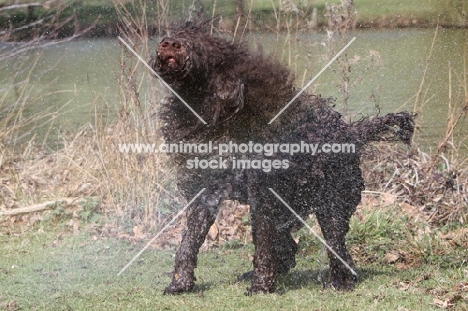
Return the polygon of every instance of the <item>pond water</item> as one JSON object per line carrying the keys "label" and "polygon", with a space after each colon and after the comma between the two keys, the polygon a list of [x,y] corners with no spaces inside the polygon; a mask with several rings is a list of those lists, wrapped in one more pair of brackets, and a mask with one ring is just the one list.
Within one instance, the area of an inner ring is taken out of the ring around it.
{"label": "pond water", "polygon": [[[13,83],[20,83],[32,67],[30,82],[43,96],[27,109],[31,114],[48,109],[58,112],[55,121],[44,126],[36,126],[25,138],[45,132],[74,131],[84,124],[93,123],[96,116],[109,120],[116,118],[119,99],[119,90],[116,77],[119,73],[119,63],[122,51],[116,39],[83,39],[53,46],[31,52],[28,59],[30,63],[21,67],[24,72],[18,74],[20,68],[9,60],[0,63],[0,89],[4,89]],[[343,96],[340,92],[342,75],[337,62],[328,68],[307,91],[337,98],[337,109],[342,112],[348,112],[356,118],[374,114],[379,110],[381,114],[403,110],[413,111],[414,99],[423,78],[435,29],[396,29],[392,30],[357,30],[348,36],[357,38],[345,52],[352,64],[349,80],[349,97],[347,105],[343,104]],[[463,53],[468,49],[466,39],[468,30],[452,29],[439,29],[420,98],[426,104],[418,119],[421,126],[420,146],[427,150],[434,147],[445,131],[449,98],[449,67],[451,71],[452,88],[451,93],[454,97],[461,88],[463,77]],[[332,58],[327,56],[326,33],[311,32],[293,37],[270,34],[255,34],[248,38],[253,46],[261,45],[266,55],[273,55],[289,66],[295,75],[297,86],[305,85]],[[464,123],[458,136],[462,137],[468,134]],[[335,43],[334,48],[338,52],[344,44]],[[155,39],[151,43],[155,46],[159,40]]]}

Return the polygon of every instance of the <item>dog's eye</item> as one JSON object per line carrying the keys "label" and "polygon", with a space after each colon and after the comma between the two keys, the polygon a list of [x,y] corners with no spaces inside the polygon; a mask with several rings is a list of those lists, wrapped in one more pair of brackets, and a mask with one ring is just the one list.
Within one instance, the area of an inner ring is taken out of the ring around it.
{"label": "dog's eye", "polygon": [[181,46],[182,45],[178,42],[174,42],[173,45],[175,48],[179,49]]}

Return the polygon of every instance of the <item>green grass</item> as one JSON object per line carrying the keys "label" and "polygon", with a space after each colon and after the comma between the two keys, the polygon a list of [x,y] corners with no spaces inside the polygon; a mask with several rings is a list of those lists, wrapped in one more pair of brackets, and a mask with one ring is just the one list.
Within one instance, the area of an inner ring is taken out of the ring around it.
{"label": "green grass", "polygon": [[[52,230],[45,233],[41,226],[26,234],[15,236],[0,235],[0,310],[208,310],[397,310],[401,307],[410,310],[438,310],[432,303],[436,299],[454,301],[456,310],[468,309],[468,293],[455,290],[456,285],[466,281],[468,276],[467,261],[455,260],[451,265],[443,264],[443,260],[433,260],[428,263],[404,268],[397,265],[383,264],[377,248],[397,246],[404,249],[404,244],[389,238],[382,242],[381,237],[387,237],[390,229],[403,225],[400,220],[392,222],[394,215],[386,213],[380,216],[380,228],[374,215],[369,216],[365,222],[354,221],[350,236],[351,247],[367,234],[368,252],[373,252],[377,258],[374,262],[363,264],[358,261],[357,268],[361,280],[354,292],[342,293],[323,288],[321,280],[326,280],[327,260],[319,243],[307,233],[300,231],[301,241],[297,267],[289,274],[278,279],[277,293],[269,295],[244,296],[248,282],[237,282],[237,276],[252,268],[248,258],[253,252],[252,244],[245,246],[233,243],[201,254],[196,272],[198,281],[194,292],[178,296],[163,296],[162,291],[170,280],[174,251],[148,250],[120,276],[116,275],[134,255],[144,246],[144,241],[133,245],[111,238],[97,237],[90,233],[61,233]],[[42,223],[49,227],[51,223]]]}

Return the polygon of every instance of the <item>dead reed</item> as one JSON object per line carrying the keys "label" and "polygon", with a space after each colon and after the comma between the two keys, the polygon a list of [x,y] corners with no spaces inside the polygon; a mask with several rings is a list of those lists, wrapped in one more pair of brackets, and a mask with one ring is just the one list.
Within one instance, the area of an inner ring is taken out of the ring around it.
{"label": "dead reed", "polygon": [[[18,209],[44,202],[63,202],[55,205],[45,205],[44,209],[62,213],[71,219],[70,225],[75,230],[85,223],[83,215],[89,212],[86,206],[90,203],[95,214],[104,216],[93,225],[99,233],[131,238],[144,238],[146,233],[158,229],[183,203],[177,193],[172,167],[167,166],[164,156],[152,154],[119,152],[119,143],[160,143],[158,117],[158,104],[164,96],[164,91],[132,54],[122,47],[119,72],[114,73],[119,87],[120,100],[117,104],[118,118],[113,124],[107,125],[97,117],[95,123],[84,126],[74,136],[62,137],[63,148],[54,152],[45,152],[42,145],[30,139],[18,145],[22,137],[23,129],[41,122],[49,124],[58,117],[57,112],[49,111],[28,117],[24,112],[40,96],[29,83],[12,82],[0,98],[0,207],[0,226],[7,228],[16,223],[24,225],[23,230],[37,221],[43,219],[43,214],[12,212]],[[467,62],[465,53],[464,68],[459,72],[449,66],[448,71],[451,77],[450,94],[447,103],[449,112],[445,134],[434,154],[427,154],[418,149],[417,136],[415,146],[410,150],[398,146],[376,145],[366,153],[363,165],[369,195],[379,196],[390,195],[398,205],[414,208],[434,226],[453,222],[466,224],[468,212],[468,159],[466,151],[466,139],[456,140],[454,133],[461,128],[468,105]],[[149,59],[152,49],[147,30],[150,23],[145,17],[146,3],[142,0],[130,0],[134,9],[130,12],[120,1],[115,0],[115,6],[125,25],[121,30],[121,36],[145,59]],[[170,30],[167,16],[168,2],[158,1],[162,18],[155,22],[161,31]],[[415,100],[415,112],[424,109],[424,78]],[[235,29],[236,36],[241,36],[248,27],[250,16],[246,14]],[[344,76],[344,98],[349,95],[349,79]],[[286,15],[290,33],[294,30],[293,17]],[[349,61],[340,65],[344,74],[349,72]],[[278,29],[282,15],[275,11]],[[294,52],[290,52],[289,60],[294,67]],[[76,198],[88,198],[86,203],[77,203]],[[20,62],[18,67],[26,69]],[[343,30],[336,24],[334,28]],[[30,82],[27,74],[25,82]],[[338,16],[336,12],[329,16]]]}

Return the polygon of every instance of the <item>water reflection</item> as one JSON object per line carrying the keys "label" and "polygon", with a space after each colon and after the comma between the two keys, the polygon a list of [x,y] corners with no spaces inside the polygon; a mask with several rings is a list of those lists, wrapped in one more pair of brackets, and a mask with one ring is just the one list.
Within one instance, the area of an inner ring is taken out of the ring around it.
{"label": "water reflection", "polygon": [[[396,29],[394,30],[359,30],[349,35],[358,37],[346,52],[352,64],[349,98],[347,108],[343,103],[343,96],[340,92],[340,70],[337,64],[332,65],[314,84],[309,91],[337,98],[337,109],[341,111],[348,110],[356,118],[380,111],[382,114],[399,110],[413,110],[416,93],[420,87],[434,35],[434,29]],[[119,95],[116,77],[119,73],[119,62],[121,51],[116,39],[106,39],[92,40],[87,39],[61,44],[30,53],[29,61],[41,53],[29,82],[44,95],[42,99],[30,109],[30,114],[48,107],[61,112],[53,128],[65,128],[72,131],[85,123],[92,122],[97,113],[113,119],[119,99]],[[463,52],[466,47],[466,30],[450,29],[440,29],[436,40],[420,97],[420,101],[425,103],[423,111],[419,118],[422,125],[420,142],[426,150],[437,142],[444,133],[447,116],[449,92],[449,69],[452,73],[452,97],[458,93],[463,79]],[[271,33],[249,35],[249,41],[252,46],[262,46],[265,53],[280,59],[283,63],[288,64],[295,75],[297,84],[304,85],[328,62],[325,33],[310,32],[289,37],[285,35],[277,36]],[[28,65],[16,66],[7,60],[0,63],[0,86],[5,86],[11,83],[20,83],[28,73]],[[461,135],[467,135],[466,125],[462,125],[463,129]],[[40,127],[30,133],[41,132]],[[336,51],[340,50],[340,45],[336,45]],[[20,66],[24,72],[18,74]],[[153,40],[152,44],[156,45],[158,40]],[[15,96],[13,92],[7,96]]]}

